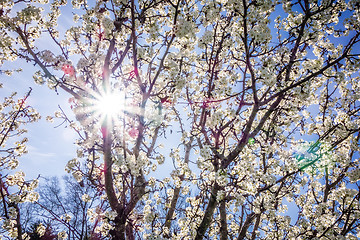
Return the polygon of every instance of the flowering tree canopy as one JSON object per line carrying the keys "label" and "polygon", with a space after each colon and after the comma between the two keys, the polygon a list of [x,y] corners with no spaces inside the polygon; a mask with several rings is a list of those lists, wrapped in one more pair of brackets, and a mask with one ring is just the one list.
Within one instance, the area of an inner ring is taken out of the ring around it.
{"label": "flowering tree canopy", "polygon": [[[76,118],[59,111],[54,116],[63,119],[79,136],[77,155],[67,163],[66,171],[72,174],[79,184],[90,186],[97,192],[90,201],[97,206],[86,211],[91,221],[97,221],[92,234],[114,239],[327,239],[357,239],[360,213],[359,181],[360,177],[359,161],[360,85],[359,77],[360,5],[358,1],[304,0],[293,1],[247,0],[238,1],[230,0],[106,0],[98,1],[72,0],[71,4],[61,0],[15,1],[5,0],[0,2],[0,62],[19,59],[39,67],[32,77],[39,84],[47,84],[49,88],[70,96],[69,102]],[[167,172],[160,171],[162,163],[167,166]],[[71,233],[61,232],[58,236],[64,238]],[[89,195],[83,197],[83,201],[90,202]],[[2,69],[8,74],[12,69]]]}

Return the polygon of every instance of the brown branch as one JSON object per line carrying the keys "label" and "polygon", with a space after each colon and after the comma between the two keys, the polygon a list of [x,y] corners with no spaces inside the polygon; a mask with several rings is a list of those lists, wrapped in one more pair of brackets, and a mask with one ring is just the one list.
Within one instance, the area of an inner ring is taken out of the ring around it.
{"label": "brown branch", "polygon": [[109,204],[112,210],[118,212],[119,210],[119,202],[117,197],[115,193],[112,174],[112,156],[111,152],[112,142],[112,135],[109,124],[105,119],[105,121],[102,127],[103,135],[103,143],[104,165],[104,171],[105,189],[107,197],[109,201]]}
{"label": "brown branch", "polygon": [[[245,60],[247,69],[249,69],[251,77],[251,82],[252,82],[251,86],[253,93],[254,100],[255,104],[258,104],[258,99],[256,87],[256,82],[255,73],[251,63],[251,55],[249,49],[248,42],[248,38],[247,19],[247,14],[248,8],[247,4],[245,0],[243,0],[244,12],[244,18],[243,16],[244,22],[243,20],[244,36],[243,41],[245,50],[246,58]],[[246,72],[243,74],[246,75]]]}
{"label": "brown branch", "polygon": [[137,48],[136,46],[137,42],[136,29],[135,20],[136,22],[135,13],[135,5],[134,0],[131,0],[131,20],[132,18],[131,24],[132,22],[131,29],[131,34],[133,43],[132,47],[133,61],[134,72],[139,86],[142,93],[145,93],[145,85],[142,83],[141,78],[139,72],[138,65],[137,52]]}
{"label": "brown branch", "polygon": [[160,63],[157,71],[153,79],[153,80],[150,85],[148,90],[148,94],[150,94],[156,81],[164,67],[163,65],[167,55],[168,55],[171,45],[175,38],[175,34],[173,34],[167,46],[164,54],[160,61]]}
{"label": "brown branch", "polygon": [[2,146],[7,136],[8,135],[15,124],[15,122],[21,112],[24,110],[23,105],[24,105],[26,100],[30,95],[32,91],[32,88],[30,88],[30,90],[28,92],[25,96],[19,107],[18,111],[15,114],[5,134],[4,133],[2,140],[1,138],[0,146]]}
{"label": "brown branch", "polygon": [[35,63],[40,66],[40,67],[44,72],[47,78],[54,80],[61,88],[76,98],[76,99],[80,100],[83,98],[78,94],[76,93],[66,86],[61,82],[57,80],[56,79],[54,75],[50,73],[50,72],[47,68],[40,60],[30,46],[28,41],[27,39],[20,28],[18,26],[16,29],[16,33],[18,34],[25,45],[26,47],[26,49],[30,54],[32,56]]}
{"label": "brown branch", "polygon": [[126,56],[127,52],[129,51],[132,40],[133,35],[131,34],[129,39],[127,40],[126,45],[126,46],[120,57],[120,58],[113,67],[111,71],[113,73],[115,72],[117,68],[121,65]]}
{"label": "brown branch", "polygon": [[251,223],[253,220],[255,216],[255,214],[253,211],[251,214],[247,215],[246,219],[240,230],[240,232],[238,236],[237,240],[241,240],[245,239],[247,231],[251,224]]}
{"label": "brown branch", "polygon": [[257,214],[255,223],[254,225],[251,239],[254,240],[256,239],[256,231],[259,227],[260,222],[261,218],[261,214],[259,214],[261,213]]}
{"label": "brown branch", "polygon": [[[170,207],[166,215],[165,223],[165,227],[169,229],[170,231],[172,220],[173,220],[173,216],[176,209],[176,205],[179,197],[180,196],[181,186],[180,187],[176,187],[174,190],[174,192],[170,205]],[[190,157],[190,153],[192,146],[193,145],[191,145],[194,139],[194,137],[191,137],[189,141],[185,146],[185,150],[184,163],[189,163]],[[184,174],[180,176],[179,175],[180,182],[183,182],[184,178]],[[171,237],[169,236],[168,236],[166,233],[166,237]]]}
{"label": "brown branch", "polygon": [[8,218],[8,214],[7,205],[4,192],[6,192],[6,194],[8,194],[6,189],[5,184],[2,179],[2,177],[0,174],[0,193],[3,205],[4,212],[5,218]]}
{"label": "brown branch", "polygon": [[220,191],[220,187],[215,181],[214,185],[211,190],[210,195],[211,193],[210,197],[209,202],[202,220],[198,228],[197,229],[197,233],[195,239],[196,240],[201,240],[203,239],[206,232],[211,223],[214,211],[217,205],[217,196],[219,189]]}
{"label": "brown branch", "polygon": [[283,97],[281,94],[276,100],[270,107],[261,119],[259,123],[255,129],[250,133],[251,128],[258,111],[258,108],[255,104],[254,106],[245,129],[243,133],[242,139],[239,142],[233,151],[231,151],[227,157],[224,157],[225,161],[223,161],[222,167],[225,168],[235,159],[245,146],[247,144],[247,140],[257,135],[258,133],[262,128],[266,121],[270,116],[272,112],[274,112],[276,108],[280,103],[282,101]]}
{"label": "brown branch", "polygon": [[105,57],[103,71],[103,86],[106,94],[107,93],[109,92],[111,88],[110,87],[110,64],[111,56],[114,50],[115,46],[115,40],[114,38],[110,40],[110,44],[107,53]]}
{"label": "brown branch", "polygon": [[347,57],[350,50],[354,43],[356,43],[356,38],[360,37],[360,32],[358,32],[349,42],[344,51],[342,55],[333,61],[329,63],[316,72],[311,74],[303,79],[285,88],[262,102],[261,101],[261,105],[263,105],[271,101],[279,96],[296,87],[308,81],[321,74],[326,70],[331,67],[339,63],[339,62]]}
{"label": "brown branch", "polygon": [[224,198],[220,203],[219,209],[220,213],[220,240],[227,240],[228,238],[227,218],[226,205],[226,201]]}

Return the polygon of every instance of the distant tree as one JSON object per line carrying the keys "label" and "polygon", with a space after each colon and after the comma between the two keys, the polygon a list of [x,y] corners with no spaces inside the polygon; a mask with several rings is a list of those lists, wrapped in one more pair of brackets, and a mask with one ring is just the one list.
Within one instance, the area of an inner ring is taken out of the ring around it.
{"label": "distant tree", "polygon": [[[57,0],[52,1],[42,0],[38,3],[4,0],[1,4],[0,62],[19,58],[38,67],[33,76],[36,83],[46,84],[52,89],[68,96],[75,118],[60,111],[54,115],[79,134],[77,155],[67,163],[66,169],[80,184],[92,186],[97,192],[94,201],[97,205],[87,211],[89,219],[99,223],[94,231],[113,239],[309,239],[355,239],[359,236],[360,196],[359,192],[360,86],[359,82],[360,14],[359,1],[311,0],[283,1],[257,0],[210,0],[127,0],[71,1],[72,13],[68,10],[67,1]],[[159,171],[165,162],[168,172]],[[64,231],[58,238],[67,237]]]}
{"label": "distant tree", "polygon": [[37,210],[33,212],[38,218],[48,222],[60,232],[62,231],[66,233],[69,239],[87,239],[92,236],[96,236],[94,229],[97,223],[94,221],[90,221],[88,212],[95,204],[99,206],[96,196],[93,195],[98,193],[90,189],[89,185],[83,186],[79,185],[74,178],[65,175],[63,179],[64,184],[62,184],[56,176],[46,180],[44,184],[40,186],[38,190],[40,198],[36,205],[38,205]]}

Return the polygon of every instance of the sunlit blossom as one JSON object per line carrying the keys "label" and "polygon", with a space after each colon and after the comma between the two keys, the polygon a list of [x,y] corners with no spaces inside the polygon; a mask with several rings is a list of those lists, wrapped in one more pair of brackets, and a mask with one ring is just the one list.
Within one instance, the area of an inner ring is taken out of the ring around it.
{"label": "sunlit blossom", "polygon": [[130,137],[135,138],[138,136],[139,132],[136,128],[131,128],[128,133],[129,133]]}
{"label": "sunlit blossom", "polygon": [[74,75],[75,71],[74,67],[73,66],[68,64],[64,64],[62,67],[62,72],[63,70],[64,74],[70,75],[70,76]]}

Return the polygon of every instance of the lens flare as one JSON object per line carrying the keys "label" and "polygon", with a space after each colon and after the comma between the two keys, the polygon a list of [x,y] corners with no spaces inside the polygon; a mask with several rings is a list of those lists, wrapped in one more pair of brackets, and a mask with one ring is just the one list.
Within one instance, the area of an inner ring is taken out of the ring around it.
{"label": "lens flare", "polygon": [[111,93],[107,93],[102,95],[97,98],[95,108],[96,106],[96,110],[101,116],[106,117],[115,118],[119,116],[125,109],[125,95],[121,92],[113,92]]}

